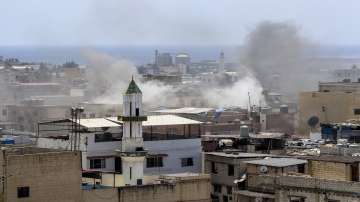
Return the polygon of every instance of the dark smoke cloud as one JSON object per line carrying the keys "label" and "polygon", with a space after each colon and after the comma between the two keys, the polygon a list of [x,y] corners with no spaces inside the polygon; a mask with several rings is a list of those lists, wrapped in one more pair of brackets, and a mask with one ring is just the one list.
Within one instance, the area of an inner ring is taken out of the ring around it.
{"label": "dark smoke cloud", "polygon": [[311,78],[311,82],[307,80],[311,74],[307,61],[307,54],[314,46],[310,44],[308,40],[304,38],[300,35],[298,27],[290,23],[263,22],[258,24],[254,30],[250,32],[246,40],[244,54],[242,59],[245,64],[254,71],[255,76],[259,79],[265,89],[275,90],[290,95],[294,95],[299,91],[305,90],[310,88],[314,85],[314,81],[320,78]]}

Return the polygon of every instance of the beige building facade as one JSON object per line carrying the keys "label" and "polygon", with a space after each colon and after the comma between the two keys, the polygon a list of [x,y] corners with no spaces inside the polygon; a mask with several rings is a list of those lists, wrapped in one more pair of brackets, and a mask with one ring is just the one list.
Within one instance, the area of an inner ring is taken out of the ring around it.
{"label": "beige building facade", "polygon": [[81,198],[81,168],[80,153],[71,151],[61,151],[28,147],[21,147],[17,148],[11,147],[2,149],[0,157],[1,164],[5,166],[0,166],[0,172],[4,180],[3,184],[0,184],[1,188],[0,201],[7,202],[15,202],[19,201],[24,202],[50,202],[78,202]]}
{"label": "beige building facade", "polygon": [[319,129],[319,123],[313,128],[308,125],[308,120],[312,117],[318,117],[320,123],[330,123],[343,122],[350,119],[358,119],[360,115],[356,115],[353,110],[360,109],[360,92],[349,92],[337,91],[335,92],[303,92],[299,94],[299,115],[297,133],[305,136],[309,135],[310,130],[314,131]]}
{"label": "beige building facade", "polygon": [[184,173],[182,174],[177,174],[165,176],[161,176],[158,183],[147,184],[140,186],[126,186],[110,188],[83,190],[83,202],[88,202],[150,202],[148,201],[157,202],[211,202],[210,195],[210,178],[208,175],[200,174],[188,174]]}

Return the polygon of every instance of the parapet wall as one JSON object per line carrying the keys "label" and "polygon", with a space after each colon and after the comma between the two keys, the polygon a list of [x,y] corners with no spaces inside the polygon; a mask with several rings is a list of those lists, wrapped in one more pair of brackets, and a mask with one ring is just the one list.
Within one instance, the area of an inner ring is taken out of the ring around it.
{"label": "parapet wall", "polygon": [[159,202],[175,202],[180,201],[185,202],[189,201],[194,202],[210,202],[210,177],[206,175],[198,177],[196,180],[194,177],[190,177],[183,179],[174,179],[173,183],[165,182],[158,184],[153,184],[137,186],[128,186],[113,188],[97,189],[87,190],[83,190],[83,202],[99,202],[105,200],[112,202],[146,202],[150,201]]}
{"label": "parapet wall", "polygon": [[274,193],[275,189],[280,187],[284,188],[288,187],[291,188],[304,189],[311,190],[311,189],[331,192],[350,193],[360,193],[360,182],[342,181],[331,180],[321,179],[303,176],[279,176],[257,175],[259,176],[253,175],[248,175],[248,183],[249,189],[253,189],[253,190],[265,192]]}

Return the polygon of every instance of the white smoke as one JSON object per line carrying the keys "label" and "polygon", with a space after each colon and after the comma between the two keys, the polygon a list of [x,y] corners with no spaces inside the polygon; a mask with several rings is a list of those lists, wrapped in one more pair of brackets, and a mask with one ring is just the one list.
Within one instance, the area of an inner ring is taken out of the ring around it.
{"label": "white smoke", "polygon": [[[218,107],[226,107],[237,106],[245,108],[249,106],[249,104],[252,105],[256,104],[257,105],[262,102],[263,102],[262,91],[263,90],[260,84],[256,78],[251,75],[247,75],[239,80],[231,86],[224,88],[219,87],[208,89],[204,92],[204,96],[208,101],[211,106]],[[249,95],[250,97],[250,103],[249,103]]]}
{"label": "white smoke", "polygon": [[123,59],[118,59],[106,54],[93,50],[88,49],[83,51],[83,55],[87,62],[88,62],[87,75],[89,95],[92,100],[97,103],[107,103],[118,104],[122,103],[122,95],[125,91],[132,77],[134,78],[142,90],[144,102],[150,105],[156,104],[161,105],[165,104],[167,100],[174,96],[172,87],[153,81],[144,83],[140,81],[140,77],[137,72],[135,65],[127,60]]}
{"label": "white smoke", "polygon": [[92,50],[85,50],[83,54],[88,63],[87,73],[89,98],[96,103],[104,103],[121,104],[123,92],[125,91],[132,77],[136,80],[143,93],[143,101],[149,108],[154,108],[162,106],[169,107],[181,107],[194,103],[193,107],[223,107],[236,106],[247,107],[249,103],[248,94],[250,92],[252,104],[258,104],[262,98],[262,87],[255,77],[247,71],[242,71],[243,77],[232,85],[214,85],[210,86],[200,85],[199,89],[190,89],[185,97],[178,96],[178,91],[185,91],[180,87],[175,87],[154,81],[146,82],[142,82],[133,63],[123,59],[117,59],[109,55]]}

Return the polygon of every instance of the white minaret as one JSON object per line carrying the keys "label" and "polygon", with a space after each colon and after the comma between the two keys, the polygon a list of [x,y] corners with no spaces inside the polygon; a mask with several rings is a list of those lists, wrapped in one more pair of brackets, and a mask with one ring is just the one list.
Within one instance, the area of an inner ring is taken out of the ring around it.
{"label": "white minaret", "polygon": [[147,152],[144,150],[144,146],[142,132],[142,121],[146,121],[147,117],[143,115],[142,100],[142,93],[141,91],[133,79],[132,79],[123,97],[123,116],[119,117],[119,120],[123,121],[123,134],[121,146],[121,150],[120,154],[122,162],[122,169],[125,185],[141,185],[143,182],[143,166],[145,158]]}

